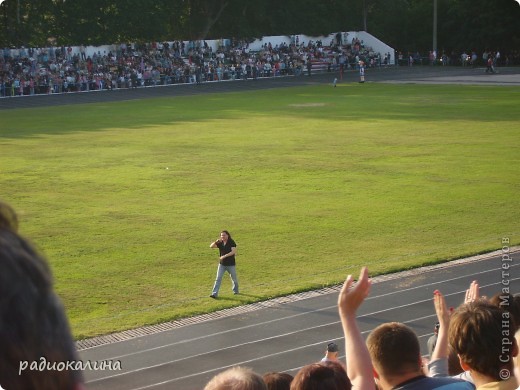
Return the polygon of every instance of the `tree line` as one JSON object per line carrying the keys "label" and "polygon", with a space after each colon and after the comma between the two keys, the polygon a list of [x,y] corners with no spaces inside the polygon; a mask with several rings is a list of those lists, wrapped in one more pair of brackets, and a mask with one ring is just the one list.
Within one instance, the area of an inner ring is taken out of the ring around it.
{"label": "tree line", "polygon": [[433,8],[437,4],[437,51],[488,50],[514,51],[520,48],[520,5],[514,0],[285,0],[56,0],[5,0],[0,7],[0,47],[44,47],[51,43],[55,45],[96,45],[117,43],[230,38],[245,39],[273,35],[286,35],[303,34],[311,36],[318,36],[340,31],[356,31],[365,30],[397,49],[403,51],[425,51],[433,49]]}

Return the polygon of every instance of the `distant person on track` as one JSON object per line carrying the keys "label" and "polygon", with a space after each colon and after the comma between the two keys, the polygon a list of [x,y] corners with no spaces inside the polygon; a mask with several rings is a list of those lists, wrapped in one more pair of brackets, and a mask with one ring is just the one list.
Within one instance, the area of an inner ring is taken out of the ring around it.
{"label": "distant person on track", "polygon": [[0,201],[0,383],[0,387],[8,390],[15,389],[54,390],[58,389],[77,390],[83,389],[81,371],[73,368],[78,359],[67,319],[62,305],[53,288],[52,276],[46,261],[33,247],[29,242],[17,233],[17,221],[13,209]]}
{"label": "distant person on track", "polygon": [[496,73],[495,69],[494,68],[494,63],[493,58],[491,54],[490,53],[487,59],[487,67],[485,72],[488,73]]}
{"label": "distant person on track", "polygon": [[358,66],[359,64],[360,83],[364,83],[365,81],[365,63],[363,61],[359,61]]}
{"label": "distant person on track", "polygon": [[339,349],[337,344],[333,342],[329,342],[325,351],[325,355],[321,360],[321,362],[332,361],[338,361]]}
{"label": "distant person on track", "polygon": [[432,355],[437,342],[439,328],[440,326],[439,322],[437,322],[434,327],[434,334],[428,339],[427,344],[427,345],[428,352],[430,359]]}
{"label": "distant person on track", "polygon": [[236,271],[236,265],[235,258],[237,245],[227,230],[223,230],[220,234],[220,238],[210,244],[210,248],[219,248],[219,264],[213,289],[210,297],[215,299],[217,299],[223,276],[227,271],[230,275],[232,280],[232,290],[235,295],[239,294],[239,286]]}

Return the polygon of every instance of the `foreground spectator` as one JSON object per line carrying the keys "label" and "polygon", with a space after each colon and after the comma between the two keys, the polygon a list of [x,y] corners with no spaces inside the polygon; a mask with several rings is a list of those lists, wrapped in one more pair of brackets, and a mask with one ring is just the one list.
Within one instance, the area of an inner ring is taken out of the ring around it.
{"label": "foreground spectator", "polygon": [[350,390],[352,386],[345,370],[338,362],[326,362],[324,363],[314,363],[303,367],[296,375],[291,383],[290,390]]}
{"label": "foreground spectator", "polygon": [[489,389],[512,390],[517,388],[518,384],[514,375],[513,357],[517,356],[518,348],[514,334],[516,328],[511,314],[484,300],[479,300],[462,305],[456,309],[451,318],[449,332],[449,342],[459,357],[461,366],[466,371],[470,371],[477,389]]}
{"label": "foreground spectator", "polygon": [[[0,356],[0,385],[6,389],[57,390],[78,390],[83,389],[81,371],[68,369],[60,370],[51,368],[53,364],[72,362],[77,361],[75,347],[63,308],[53,289],[52,277],[45,259],[37,253],[30,243],[16,232],[16,216],[10,207],[0,201]],[[38,365],[38,369],[29,366],[35,361]],[[41,359],[45,359],[45,367],[40,367]],[[27,364],[26,369],[21,369],[25,361]]]}
{"label": "foreground spectator", "polygon": [[356,316],[357,311],[369,293],[371,284],[368,275],[368,271],[365,266],[361,271],[359,279],[355,286],[352,276],[348,276],[339,295],[338,306],[345,337],[346,359],[347,372],[354,389],[374,390],[374,381],[372,369],[377,380],[378,388],[382,390],[399,389],[415,389],[419,390],[440,389],[475,389],[471,383],[457,379],[447,378],[436,378],[426,377],[423,373],[419,341],[413,330],[403,324],[394,322],[380,325],[370,333],[365,345],[357,325]]}
{"label": "foreground spectator", "polygon": [[293,379],[293,376],[287,373],[274,372],[270,372],[263,375],[263,379],[266,385],[268,390],[290,390],[291,383]]}
{"label": "foreground spectator", "polygon": [[16,213],[12,207],[7,204],[0,201],[0,229],[5,229],[13,231],[13,232],[17,232],[18,228],[18,219]]}

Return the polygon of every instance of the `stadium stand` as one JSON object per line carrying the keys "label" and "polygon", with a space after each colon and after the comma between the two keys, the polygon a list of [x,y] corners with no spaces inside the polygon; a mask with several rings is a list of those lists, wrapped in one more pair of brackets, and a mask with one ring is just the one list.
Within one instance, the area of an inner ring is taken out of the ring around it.
{"label": "stadium stand", "polygon": [[0,57],[0,97],[9,97],[48,94],[145,87],[185,83],[197,83],[213,81],[252,79],[265,77],[302,76],[309,63],[311,73],[342,70],[356,68],[360,60],[372,67],[390,63],[390,53],[385,54],[377,53],[357,38],[353,38],[350,42],[332,39],[327,44],[319,40],[299,41],[298,37],[289,43],[282,41],[274,45],[269,42],[253,49],[247,41],[223,40],[214,48],[205,41],[183,41],[122,44],[86,50],[84,46],[74,47],[20,48],[14,49],[4,48]]}

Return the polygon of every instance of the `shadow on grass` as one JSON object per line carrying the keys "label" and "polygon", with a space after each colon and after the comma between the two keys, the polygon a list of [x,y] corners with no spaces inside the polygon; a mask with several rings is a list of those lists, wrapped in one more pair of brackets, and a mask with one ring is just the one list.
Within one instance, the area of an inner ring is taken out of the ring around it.
{"label": "shadow on grass", "polygon": [[269,299],[268,297],[260,295],[246,294],[241,293],[237,295],[225,296],[219,295],[217,299],[215,300],[220,301],[236,302],[245,303],[253,303]]}
{"label": "shadow on grass", "polygon": [[[332,74],[314,78],[310,81],[305,78],[250,81],[210,84],[200,86],[184,85],[126,90],[30,97],[2,101],[1,103],[24,102],[23,108],[33,108],[37,111],[3,110],[3,128],[0,132],[0,138],[21,138],[44,134],[55,135],[82,132],[102,131],[109,128],[138,129],[188,122],[203,122],[217,120],[233,120],[268,114],[290,117],[344,121],[370,120],[430,120],[463,119],[472,120],[476,112],[486,111],[478,118],[487,121],[507,120],[513,114],[511,90],[502,88],[491,91],[489,86],[417,85],[406,84],[400,85],[383,84],[357,85],[347,78],[343,82],[347,88],[328,88]],[[348,76],[353,80],[358,78],[356,74]],[[485,88],[482,94],[478,88]],[[324,103],[315,107],[318,101]]]}

